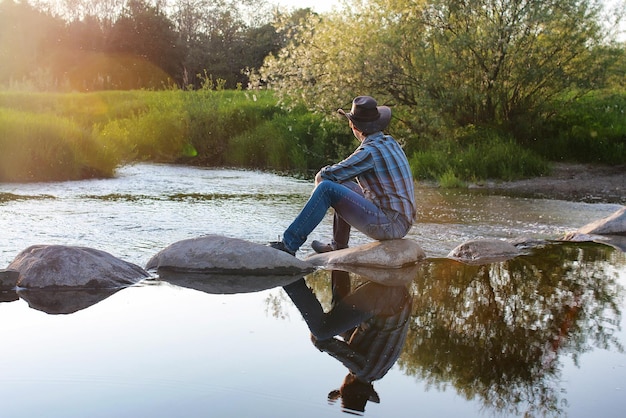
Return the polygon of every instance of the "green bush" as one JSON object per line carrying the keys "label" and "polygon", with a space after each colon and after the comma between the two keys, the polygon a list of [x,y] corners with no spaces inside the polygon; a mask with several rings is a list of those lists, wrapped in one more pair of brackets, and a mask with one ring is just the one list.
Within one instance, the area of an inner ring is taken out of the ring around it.
{"label": "green bush", "polygon": [[188,142],[188,115],[182,101],[176,91],[171,92],[154,92],[147,95],[144,101],[145,107],[134,107],[121,118],[115,119],[95,128],[94,134],[100,142],[108,144],[116,149],[120,160],[124,162],[143,161],[170,162],[184,155],[195,155],[195,150]]}
{"label": "green bush", "polygon": [[275,170],[295,172],[306,175],[308,171],[318,169],[322,166],[336,161],[346,156],[348,147],[344,144],[354,138],[347,134],[345,125],[342,133],[337,123],[326,121],[322,115],[311,113],[303,109],[297,109],[287,113],[279,112],[271,119],[231,139],[226,156],[226,164],[245,167],[265,168]]}
{"label": "green bush", "polygon": [[510,138],[501,136],[497,132],[490,130],[469,128],[458,133],[457,138],[446,141],[440,141],[434,144],[428,149],[414,153],[410,159],[414,176],[419,179],[427,179],[438,180],[442,186],[449,183],[453,187],[459,187],[463,181],[477,181],[489,179],[512,180],[546,174],[549,170],[548,162],[531,151],[523,148]]}
{"label": "green bush", "polygon": [[569,161],[617,165],[626,163],[626,92],[604,91],[595,91],[578,98],[572,99],[567,95],[562,96],[549,105],[549,113],[554,115],[548,118],[529,135],[534,139],[523,143],[531,149],[553,161]]}

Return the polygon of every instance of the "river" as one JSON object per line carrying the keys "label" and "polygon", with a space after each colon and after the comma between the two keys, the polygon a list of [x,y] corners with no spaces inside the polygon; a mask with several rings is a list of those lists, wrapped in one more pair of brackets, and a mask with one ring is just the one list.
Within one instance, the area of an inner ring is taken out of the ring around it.
{"label": "river", "polygon": [[[466,266],[443,259],[450,250],[466,240],[478,238],[555,238],[614,212],[620,206],[485,195],[417,186],[418,220],[408,236],[422,246],[430,261],[418,267],[400,304],[410,311],[397,359],[389,371],[366,388],[365,416],[520,416],[524,415],[621,416],[626,405],[626,358],[623,352],[623,289],[626,284],[626,261],[623,252],[604,245],[549,246],[523,259],[483,266]],[[312,417],[338,416],[351,409],[348,392],[339,390],[349,369],[332,347],[312,343],[304,309],[295,293],[276,288],[254,293],[215,295],[171,284],[155,278],[97,299],[89,306],[63,314],[63,300],[56,294],[53,307],[6,291],[0,304],[2,416],[11,417],[54,416],[63,417],[199,416]],[[142,266],[157,252],[173,242],[206,234],[219,234],[261,243],[277,239],[308,198],[312,182],[263,172],[167,165],[139,164],[121,167],[114,179],[28,184],[0,184],[0,268],[4,268],[22,250],[33,244],[60,244],[93,247]],[[321,270],[305,278],[326,312],[332,307],[331,280],[343,281]],[[303,259],[310,251],[310,239],[328,240],[333,224],[329,215],[297,254]],[[372,292],[384,305],[398,294],[378,289],[360,277],[347,278],[362,285],[360,292]],[[354,232],[351,246],[370,241],[365,236]]]}

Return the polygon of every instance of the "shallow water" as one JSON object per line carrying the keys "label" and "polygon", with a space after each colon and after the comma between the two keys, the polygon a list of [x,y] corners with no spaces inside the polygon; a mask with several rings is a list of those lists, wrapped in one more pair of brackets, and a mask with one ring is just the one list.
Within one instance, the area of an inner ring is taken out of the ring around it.
{"label": "shallow water", "polygon": [[[422,245],[430,259],[413,270],[404,273],[411,305],[398,358],[389,360],[393,367],[372,384],[379,402],[368,401],[365,416],[530,416],[622,416],[626,403],[623,392],[626,388],[623,319],[626,260],[623,253],[603,245],[550,245],[513,261],[474,267],[439,259],[464,240],[476,238],[555,238],[615,211],[620,206],[480,195],[418,187],[419,222],[408,235]],[[0,391],[3,395],[2,417],[56,416],[63,417],[198,416],[313,417],[342,415],[342,400],[328,401],[329,392],[340,387],[348,369],[341,361],[314,346],[303,312],[312,317],[303,304],[297,305],[283,288],[233,295],[209,294],[156,279],[110,294],[45,294],[5,292],[0,295],[0,330],[3,342],[0,359]],[[161,249],[178,240],[213,233],[260,242],[275,240],[308,198],[311,182],[259,172],[140,164],[121,168],[116,179],[44,184],[0,184],[0,269],[7,265],[22,249],[34,244],[82,245],[104,250],[140,266]],[[330,272],[318,272],[305,278],[326,311],[331,309]],[[331,229],[330,215],[309,239],[327,239]],[[375,310],[388,305],[383,292],[374,292]],[[355,232],[352,245],[369,241]],[[303,258],[311,249],[306,242],[298,256]],[[377,278],[350,276],[351,282]]]}

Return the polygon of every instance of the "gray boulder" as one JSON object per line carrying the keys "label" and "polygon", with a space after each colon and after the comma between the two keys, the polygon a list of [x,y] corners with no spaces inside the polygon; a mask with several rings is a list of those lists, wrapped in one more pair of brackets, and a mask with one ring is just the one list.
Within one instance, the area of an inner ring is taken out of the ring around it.
{"label": "gray boulder", "polygon": [[486,264],[504,261],[514,258],[522,254],[519,248],[507,241],[494,239],[480,239],[468,241],[458,246],[449,253],[448,257],[467,264]]}
{"label": "gray boulder", "polygon": [[172,244],[162,250],[149,260],[146,266],[146,270],[157,270],[161,276],[161,271],[170,271],[196,273],[240,274],[247,275],[290,275],[308,272],[313,270],[314,266],[286,253],[262,244],[258,244],[243,240],[216,235],[207,235],[200,237],[183,240]]}
{"label": "gray boulder", "polygon": [[106,252],[90,248],[58,245],[36,245],[28,248],[18,254],[8,267],[9,270],[15,270],[19,272],[17,287],[24,288],[70,287],[93,288],[117,288],[131,285],[149,276],[147,272],[138,266],[119,259]]}
{"label": "gray boulder", "polygon": [[425,258],[425,254],[421,247],[415,242],[409,239],[397,239],[393,240],[377,241],[355,247],[324,253],[311,255],[305,260],[315,265],[328,268],[334,268],[338,266],[347,266],[358,267],[356,266],[379,268],[398,268],[414,264]]}
{"label": "gray boulder", "polygon": [[578,234],[601,235],[626,235],[626,205],[612,214],[606,217],[590,223],[582,227],[576,231]]}

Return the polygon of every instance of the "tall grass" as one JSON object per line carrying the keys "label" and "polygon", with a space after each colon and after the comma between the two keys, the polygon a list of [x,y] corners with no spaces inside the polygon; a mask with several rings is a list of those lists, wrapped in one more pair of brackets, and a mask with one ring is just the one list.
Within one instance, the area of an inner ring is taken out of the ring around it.
{"label": "tall grass", "polygon": [[111,176],[117,164],[116,157],[110,148],[91,137],[87,131],[70,119],[46,113],[41,114],[0,108],[0,181],[47,181]]}
{"label": "tall grass", "polygon": [[[306,173],[345,157],[354,149],[356,142],[344,120],[310,112],[303,106],[287,109],[281,107],[270,91],[224,90],[212,82],[209,87],[196,91],[173,90],[157,91],[115,91],[60,94],[46,93],[0,92],[0,181],[39,181],[111,176],[118,165],[136,161],[176,162],[202,165],[247,167]],[[411,151],[410,160],[415,177],[419,179],[434,179],[452,188],[468,182],[492,178],[508,180],[545,174],[550,169],[547,160],[571,159],[616,164],[625,163],[626,119],[624,115],[626,95],[595,93],[555,113],[556,117],[535,124],[522,141],[510,137],[495,129],[469,127],[457,130],[444,138],[416,138],[409,131],[398,135]]]}
{"label": "tall grass", "polygon": [[0,181],[27,181],[75,179],[91,176],[111,176],[118,165],[135,161],[180,162],[204,165],[250,167],[305,172],[313,166],[317,168],[339,158],[353,138],[341,121],[326,121],[323,115],[312,114],[304,108],[287,111],[278,105],[271,92],[252,92],[204,89],[199,91],[170,90],[166,91],[129,91],[70,94],[0,92]]}
{"label": "tall grass", "polygon": [[304,173],[312,169],[318,169],[322,166],[328,164],[346,156],[356,144],[351,133],[343,121],[328,121],[318,115],[312,114],[304,109],[300,109],[290,112],[276,112],[271,119],[265,121],[254,130],[244,132],[236,136],[230,141],[226,161],[229,165],[263,168],[285,171],[286,170]]}
{"label": "tall grass", "polygon": [[428,150],[415,152],[411,157],[410,161],[414,176],[419,179],[429,179],[439,181],[442,186],[451,187],[458,187],[466,181],[477,181],[492,179],[512,180],[546,174],[550,168],[549,163],[543,158],[531,151],[522,147],[513,140],[495,131],[482,129],[478,130],[472,128],[461,131],[456,138],[433,144]]}

